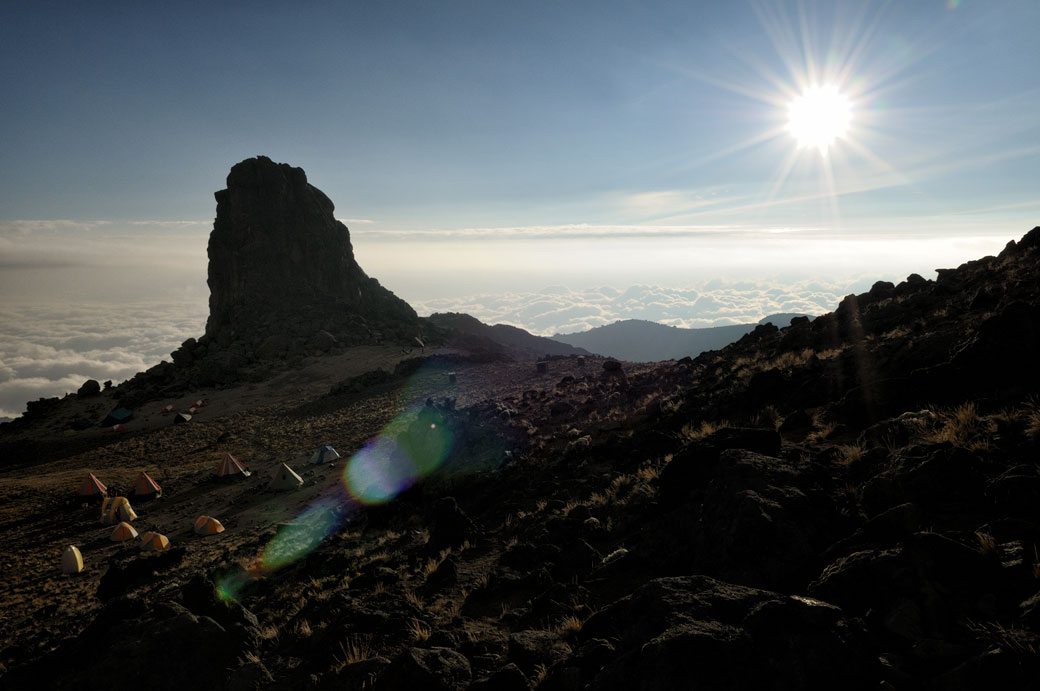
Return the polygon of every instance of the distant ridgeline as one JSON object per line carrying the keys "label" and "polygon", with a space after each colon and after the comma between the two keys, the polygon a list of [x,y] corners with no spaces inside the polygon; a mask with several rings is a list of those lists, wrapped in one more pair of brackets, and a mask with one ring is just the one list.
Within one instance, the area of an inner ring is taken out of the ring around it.
{"label": "distant ridgeline", "polygon": [[736,341],[759,325],[769,323],[781,328],[789,325],[793,318],[807,316],[795,313],[783,313],[766,316],[756,324],[744,324],[692,329],[669,326],[645,320],[624,320],[598,327],[579,333],[553,335],[553,340],[585,349],[593,353],[636,362],[648,362],[695,357],[705,351],[720,349]]}
{"label": "distant ridgeline", "polygon": [[586,350],[548,338],[536,336],[522,329],[513,326],[501,324],[490,326],[467,314],[459,313],[434,313],[427,318],[430,323],[452,333],[452,342],[473,351],[499,352],[508,357],[520,360],[529,360],[538,359],[546,355],[555,356],[563,356],[589,354]]}

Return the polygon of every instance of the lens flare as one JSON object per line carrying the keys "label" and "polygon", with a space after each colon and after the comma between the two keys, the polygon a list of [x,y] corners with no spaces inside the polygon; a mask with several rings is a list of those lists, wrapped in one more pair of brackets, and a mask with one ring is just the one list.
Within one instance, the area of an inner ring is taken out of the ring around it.
{"label": "lens flare", "polygon": [[391,500],[439,467],[451,451],[453,444],[453,436],[441,412],[431,405],[425,405],[416,413],[402,414],[389,424],[377,438],[371,441],[349,460],[344,471],[344,481],[352,496],[367,505],[378,505]]}
{"label": "lens flare", "polygon": [[262,552],[260,563],[263,570],[275,570],[293,562],[310,553],[329,535],[337,528],[341,521],[339,509],[331,501],[324,501],[308,508],[292,522],[280,527],[276,535]]}
{"label": "lens flare", "polygon": [[281,526],[275,535],[248,567],[236,569],[215,577],[217,597],[225,601],[239,601],[257,577],[278,570],[312,553],[326,538],[355,517],[361,506],[379,505],[390,501],[441,466],[453,450],[456,441],[453,426],[443,410],[453,410],[454,402],[439,410],[427,396],[448,384],[446,362],[426,362],[409,370],[410,379],[404,387],[405,399],[415,402],[397,415],[380,433],[349,459],[343,471],[344,488],[339,486],[314,502],[293,521]]}

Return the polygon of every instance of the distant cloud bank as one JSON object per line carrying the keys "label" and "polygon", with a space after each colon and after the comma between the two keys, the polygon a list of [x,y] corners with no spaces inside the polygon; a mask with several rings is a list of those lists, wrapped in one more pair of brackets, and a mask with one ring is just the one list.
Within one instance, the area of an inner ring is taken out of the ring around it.
{"label": "distant cloud bank", "polygon": [[118,383],[158,363],[186,339],[203,334],[208,309],[206,304],[195,301],[145,302],[116,305],[39,304],[30,306],[0,306],[0,417],[16,417],[23,412],[27,401],[74,392],[88,379]]}
{"label": "distant cloud bank", "polygon": [[538,335],[579,332],[621,319],[641,319],[690,328],[754,322],[769,314],[780,312],[798,312],[816,315],[831,311],[846,294],[869,287],[869,281],[804,281],[782,285],[771,283],[709,281],[692,287],[681,288],[650,285],[634,285],[624,290],[605,287],[572,290],[559,285],[532,292],[488,293],[453,299],[448,298],[411,302],[421,316],[437,312],[466,312],[488,324],[503,323],[518,326]]}

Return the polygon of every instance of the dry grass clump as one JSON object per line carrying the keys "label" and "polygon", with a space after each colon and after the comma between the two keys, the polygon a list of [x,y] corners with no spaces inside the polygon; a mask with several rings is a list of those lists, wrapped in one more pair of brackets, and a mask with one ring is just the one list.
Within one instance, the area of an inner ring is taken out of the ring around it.
{"label": "dry grass clump", "polygon": [[1026,426],[1025,431],[1027,436],[1033,441],[1040,441],[1040,408],[1034,408],[1026,414]]}
{"label": "dry grass clump", "polygon": [[976,635],[979,639],[987,641],[994,646],[1006,651],[1020,655],[1029,655],[1034,656],[1040,653],[1035,645],[1033,636],[1027,631],[1013,627],[1008,628],[997,622],[974,622],[969,620],[966,624],[967,629]]}
{"label": "dry grass clump", "polygon": [[421,609],[425,607],[425,603],[422,597],[413,590],[407,589],[404,592],[404,599],[410,603]]}
{"label": "dry grass clump", "polygon": [[427,625],[417,618],[413,617],[409,626],[409,630],[416,641],[424,641],[428,639],[432,632],[431,627]]}
{"label": "dry grass clump", "polygon": [[275,641],[280,637],[280,632],[277,626],[272,625],[268,625],[260,628],[260,637],[264,640]]}
{"label": "dry grass clump", "polygon": [[833,422],[829,422],[825,420],[822,411],[817,411],[812,418],[814,430],[807,435],[806,441],[812,443],[822,441],[831,435],[837,428],[837,424]]}
{"label": "dry grass clump", "polygon": [[434,574],[445,560],[453,551],[449,548],[440,551],[437,557],[432,557],[427,560],[420,571],[421,577],[425,580]]}
{"label": "dry grass clump", "polygon": [[570,615],[565,617],[551,629],[551,632],[561,638],[570,638],[577,635],[581,631],[584,621],[579,617],[575,615]]}
{"label": "dry grass clump", "polygon": [[857,444],[853,445],[842,445],[837,447],[838,453],[838,464],[848,466],[861,461],[866,450],[862,445]]}
{"label": "dry grass clump", "polygon": [[719,421],[702,421],[697,425],[690,423],[685,424],[680,432],[683,439],[690,441],[695,441],[706,438],[720,429],[730,426],[728,420],[721,420]]}
{"label": "dry grass clump", "polygon": [[974,534],[979,544],[979,551],[985,555],[998,555],[998,549],[995,537],[982,531],[975,531]]}
{"label": "dry grass clump", "polygon": [[922,435],[926,441],[934,443],[948,442],[956,446],[976,451],[989,449],[996,429],[995,421],[979,414],[974,403],[967,402],[950,411],[938,411],[936,418],[938,425],[922,430]]}
{"label": "dry grass clump", "polygon": [[313,630],[308,620],[304,619],[298,620],[293,628],[293,633],[300,638],[306,638],[312,636]]}
{"label": "dry grass clump", "polygon": [[339,646],[341,651],[341,656],[333,656],[335,664],[334,671],[338,672],[344,667],[348,665],[367,660],[375,656],[375,652],[368,639],[357,635],[351,635],[345,642],[340,642]]}

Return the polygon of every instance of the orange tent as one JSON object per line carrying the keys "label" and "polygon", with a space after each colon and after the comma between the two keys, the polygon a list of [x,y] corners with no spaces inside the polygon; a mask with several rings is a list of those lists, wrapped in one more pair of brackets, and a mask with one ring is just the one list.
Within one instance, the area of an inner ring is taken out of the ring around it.
{"label": "orange tent", "polygon": [[231,454],[227,453],[221,463],[215,475],[218,477],[226,477],[238,475],[247,476],[251,474],[247,469],[246,466],[239,461]]}
{"label": "orange tent", "polygon": [[194,527],[195,532],[200,535],[212,535],[218,533],[223,532],[225,529],[219,520],[209,516],[201,515],[195,520]]}
{"label": "orange tent", "polygon": [[146,472],[142,471],[139,474],[135,482],[132,494],[137,497],[157,498],[161,495],[162,489]]}
{"label": "orange tent", "polygon": [[85,497],[102,497],[106,496],[107,487],[99,481],[97,477],[92,473],[88,473],[88,475],[82,482],[78,495]]}
{"label": "orange tent", "polygon": [[156,533],[152,533],[148,540],[142,542],[141,551],[161,551],[169,548],[170,542],[164,535]]}
{"label": "orange tent", "polygon": [[137,531],[128,523],[124,521],[117,525],[110,538],[113,541],[121,542],[127,540],[132,539],[138,536]]}

